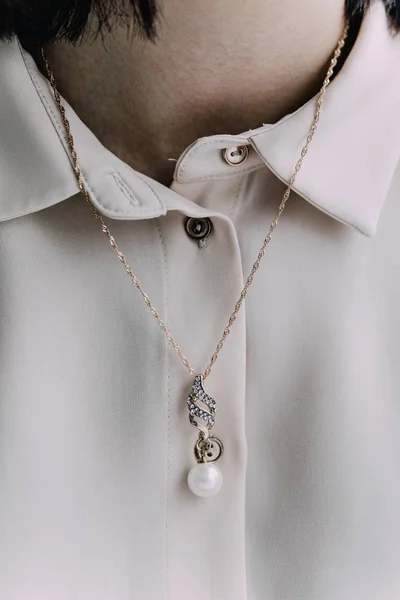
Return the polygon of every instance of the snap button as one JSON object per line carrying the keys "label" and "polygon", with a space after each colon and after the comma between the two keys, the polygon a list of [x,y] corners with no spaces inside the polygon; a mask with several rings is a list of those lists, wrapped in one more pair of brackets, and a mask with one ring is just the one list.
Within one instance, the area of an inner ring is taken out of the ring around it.
{"label": "snap button", "polygon": [[247,146],[238,146],[236,147],[228,148],[223,151],[223,156],[226,162],[232,166],[236,166],[244,163],[248,157],[249,151]]}
{"label": "snap button", "polygon": [[193,239],[200,240],[204,240],[209,237],[212,230],[212,221],[208,218],[188,218],[186,222],[186,231],[189,237]]}

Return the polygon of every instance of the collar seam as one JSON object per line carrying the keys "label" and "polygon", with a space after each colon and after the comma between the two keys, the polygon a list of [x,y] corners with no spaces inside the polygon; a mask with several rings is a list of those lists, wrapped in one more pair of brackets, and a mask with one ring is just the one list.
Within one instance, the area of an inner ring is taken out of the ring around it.
{"label": "collar seam", "polygon": [[122,176],[118,171],[112,171],[111,169],[110,173],[114,180],[117,186],[127,198],[131,205],[135,208],[140,207],[142,204],[140,200],[129,186]]}
{"label": "collar seam", "polygon": [[263,160],[260,164],[254,165],[245,169],[237,170],[227,173],[194,178],[194,177],[183,179],[177,179],[178,182],[183,183],[189,183],[210,181],[217,180],[225,180],[238,178],[252,172],[263,169],[267,166]]}
{"label": "collar seam", "polygon": [[33,85],[39,97],[51,123],[53,127],[56,131],[59,137],[65,152],[67,156],[72,168],[71,159],[66,147],[67,141],[66,135],[62,128],[45,95],[42,89],[40,84],[25,57],[25,53],[18,39],[18,44],[22,58],[24,62],[26,68],[29,74]]}
{"label": "collar seam", "polygon": [[[165,212],[165,206],[159,195],[157,193],[152,187],[144,178],[140,172],[132,170],[131,168],[132,171],[135,175],[150,191],[156,199],[159,209],[163,212]],[[150,212],[152,211],[147,211]]]}

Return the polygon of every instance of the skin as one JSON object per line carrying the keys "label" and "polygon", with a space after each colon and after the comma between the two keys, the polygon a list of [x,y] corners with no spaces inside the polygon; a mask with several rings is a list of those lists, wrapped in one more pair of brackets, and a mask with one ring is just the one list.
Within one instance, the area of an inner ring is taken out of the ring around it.
{"label": "skin", "polygon": [[220,133],[237,134],[278,120],[310,99],[320,88],[332,55],[345,24],[344,0],[219,0],[165,0],[160,4],[162,13],[158,25],[158,38],[155,44],[128,33],[128,18],[103,39],[87,39],[76,47],[63,42],[48,47],[46,51],[61,92],[81,118],[107,148],[135,169],[167,185],[171,182],[175,159],[197,138]]}

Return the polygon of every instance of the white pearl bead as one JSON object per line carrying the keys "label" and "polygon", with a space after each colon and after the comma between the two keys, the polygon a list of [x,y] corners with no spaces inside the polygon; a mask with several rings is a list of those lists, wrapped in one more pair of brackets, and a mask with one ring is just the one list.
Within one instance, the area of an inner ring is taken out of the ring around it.
{"label": "white pearl bead", "polygon": [[188,475],[188,483],[189,487],[194,494],[201,497],[210,497],[216,495],[221,489],[223,482],[223,476],[218,466],[211,463],[200,463],[191,469]]}

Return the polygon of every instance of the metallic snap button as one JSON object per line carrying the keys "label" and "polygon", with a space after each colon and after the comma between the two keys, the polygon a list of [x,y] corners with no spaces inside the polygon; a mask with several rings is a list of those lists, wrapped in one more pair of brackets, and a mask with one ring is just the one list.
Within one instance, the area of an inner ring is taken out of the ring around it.
{"label": "metallic snap button", "polygon": [[223,150],[223,156],[226,162],[232,166],[236,166],[244,163],[248,157],[249,153],[249,150],[247,146],[237,146],[239,147],[234,147]]}
{"label": "metallic snap button", "polygon": [[204,240],[208,238],[212,230],[212,221],[208,218],[188,218],[186,222],[186,231],[189,236],[193,239],[200,240]]}

